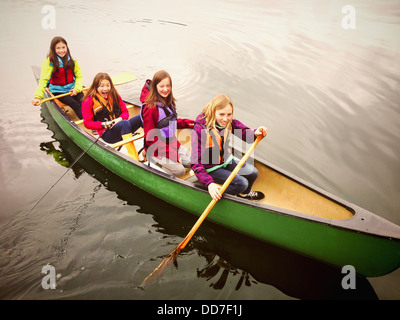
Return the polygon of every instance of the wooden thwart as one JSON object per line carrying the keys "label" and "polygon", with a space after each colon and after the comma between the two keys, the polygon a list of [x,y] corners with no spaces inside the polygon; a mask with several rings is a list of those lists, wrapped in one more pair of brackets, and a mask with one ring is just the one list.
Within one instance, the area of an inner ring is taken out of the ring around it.
{"label": "wooden thwart", "polygon": [[122,140],[113,144],[108,144],[110,147],[115,149],[124,145],[128,143],[133,142],[140,139],[144,137],[144,135],[143,133],[131,137],[131,138],[124,140]]}

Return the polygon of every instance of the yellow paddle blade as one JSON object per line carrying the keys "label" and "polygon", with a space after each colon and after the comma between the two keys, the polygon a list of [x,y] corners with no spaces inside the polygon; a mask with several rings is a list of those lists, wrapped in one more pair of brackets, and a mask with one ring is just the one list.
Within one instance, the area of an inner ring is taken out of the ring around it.
{"label": "yellow paddle blade", "polygon": [[126,83],[137,80],[137,77],[132,74],[133,73],[127,72],[125,72],[123,73],[111,76],[111,78],[113,82],[114,85],[118,85]]}

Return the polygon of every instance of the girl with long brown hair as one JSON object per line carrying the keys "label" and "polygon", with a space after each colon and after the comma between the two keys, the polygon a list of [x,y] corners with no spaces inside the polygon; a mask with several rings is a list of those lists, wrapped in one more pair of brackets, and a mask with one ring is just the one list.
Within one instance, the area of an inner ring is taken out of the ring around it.
{"label": "girl with long brown hair", "polygon": [[78,118],[82,119],[81,102],[83,96],[82,92],[82,75],[80,67],[77,61],[72,58],[67,42],[63,37],[57,36],[52,39],[47,57],[42,64],[40,80],[34,94],[32,102],[33,105],[39,105],[42,98],[43,99],[45,88],[48,86],[51,93],[55,95],[59,95],[65,93],[70,92],[69,96],[58,98],[61,102],[71,107],[74,111]]}
{"label": "girl with long brown hair", "polygon": [[[138,115],[129,119],[129,112],[125,104],[115,88],[111,78],[107,73],[98,73],[95,77],[92,84],[85,95],[83,99],[82,107],[84,124],[87,129],[97,130],[98,134],[102,135],[102,139],[108,143],[114,143],[124,139],[130,138],[134,132],[142,126],[142,122],[140,116]],[[104,132],[107,128],[109,129]]]}
{"label": "girl with long brown hair", "polygon": [[150,89],[141,111],[145,136],[144,146],[146,154],[148,160],[159,165],[165,171],[170,174],[178,177],[185,174],[185,167],[190,168],[190,152],[180,144],[176,137],[176,130],[182,128],[192,128],[195,121],[188,119],[181,119],[177,117],[176,102],[172,92],[172,81],[168,72],[162,70],[155,73],[150,84]]}

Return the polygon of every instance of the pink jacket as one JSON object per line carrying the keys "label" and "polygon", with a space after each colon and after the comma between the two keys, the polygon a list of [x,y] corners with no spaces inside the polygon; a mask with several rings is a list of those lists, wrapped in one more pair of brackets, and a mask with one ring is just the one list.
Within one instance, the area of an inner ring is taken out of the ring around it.
{"label": "pink jacket", "polygon": [[[82,106],[82,112],[84,124],[86,128],[94,130],[98,130],[97,131],[100,136],[102,132],[106,129],[101,126],[102,121],[98,121],[94,120],[93,107],[92,97],[89,96],[83,101]],[[120,117],[126,121],[129,117],[129,111],[128,111],[126,106],[121,97],[119,95],[119,103],[121,110],[121,112]]]}

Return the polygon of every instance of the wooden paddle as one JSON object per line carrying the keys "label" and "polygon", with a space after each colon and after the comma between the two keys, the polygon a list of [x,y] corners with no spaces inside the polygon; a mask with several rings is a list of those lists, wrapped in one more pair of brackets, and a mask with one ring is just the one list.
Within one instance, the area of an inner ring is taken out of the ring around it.
{"label": "wooden paddle", "polygon": [[[127,83],[133,81],[137,80],[137,77],[133,75],[133,74],[129,72],[125,72],[125,73],[118,74],[113,76],[111,76],[112,81],[114,85],[119,85]],[[71,95],[72,91],[69,91],[69,92],[41,100],[39,104],[66,96]],[[82,89],[82,91],[89,89],[89,87],[87,87]]]}
{"label": "wooden paddle", "polygon": [[[72,91],[69,91],[69,92],[55,96],[49,97],[51,98],[42,99],[39,104],[41,104],[45,102],[60,98],[66,96],[71,95],[72,93]],[[88,87],[86,87],[81,90],[84,91],[90,88]]]}
{"label": "wooden paddle", "polygon": [[[185,247],[207,216],[216,203],[218,201],[213,199],[212,200],[203,212],[197,221],[188,234],[175,250],[173,250],[149,276],[145,278],[141,285],[142,288],[149,283],[159,277],[164,269],[173,261],[175,261],[181,250]],[[243,157],[229,176],[222,186],[220,190],[221,195],[223,194],[233,179],[252,153],[259,142],[263,138],[262,134],[258,135],[256,140]]]}

